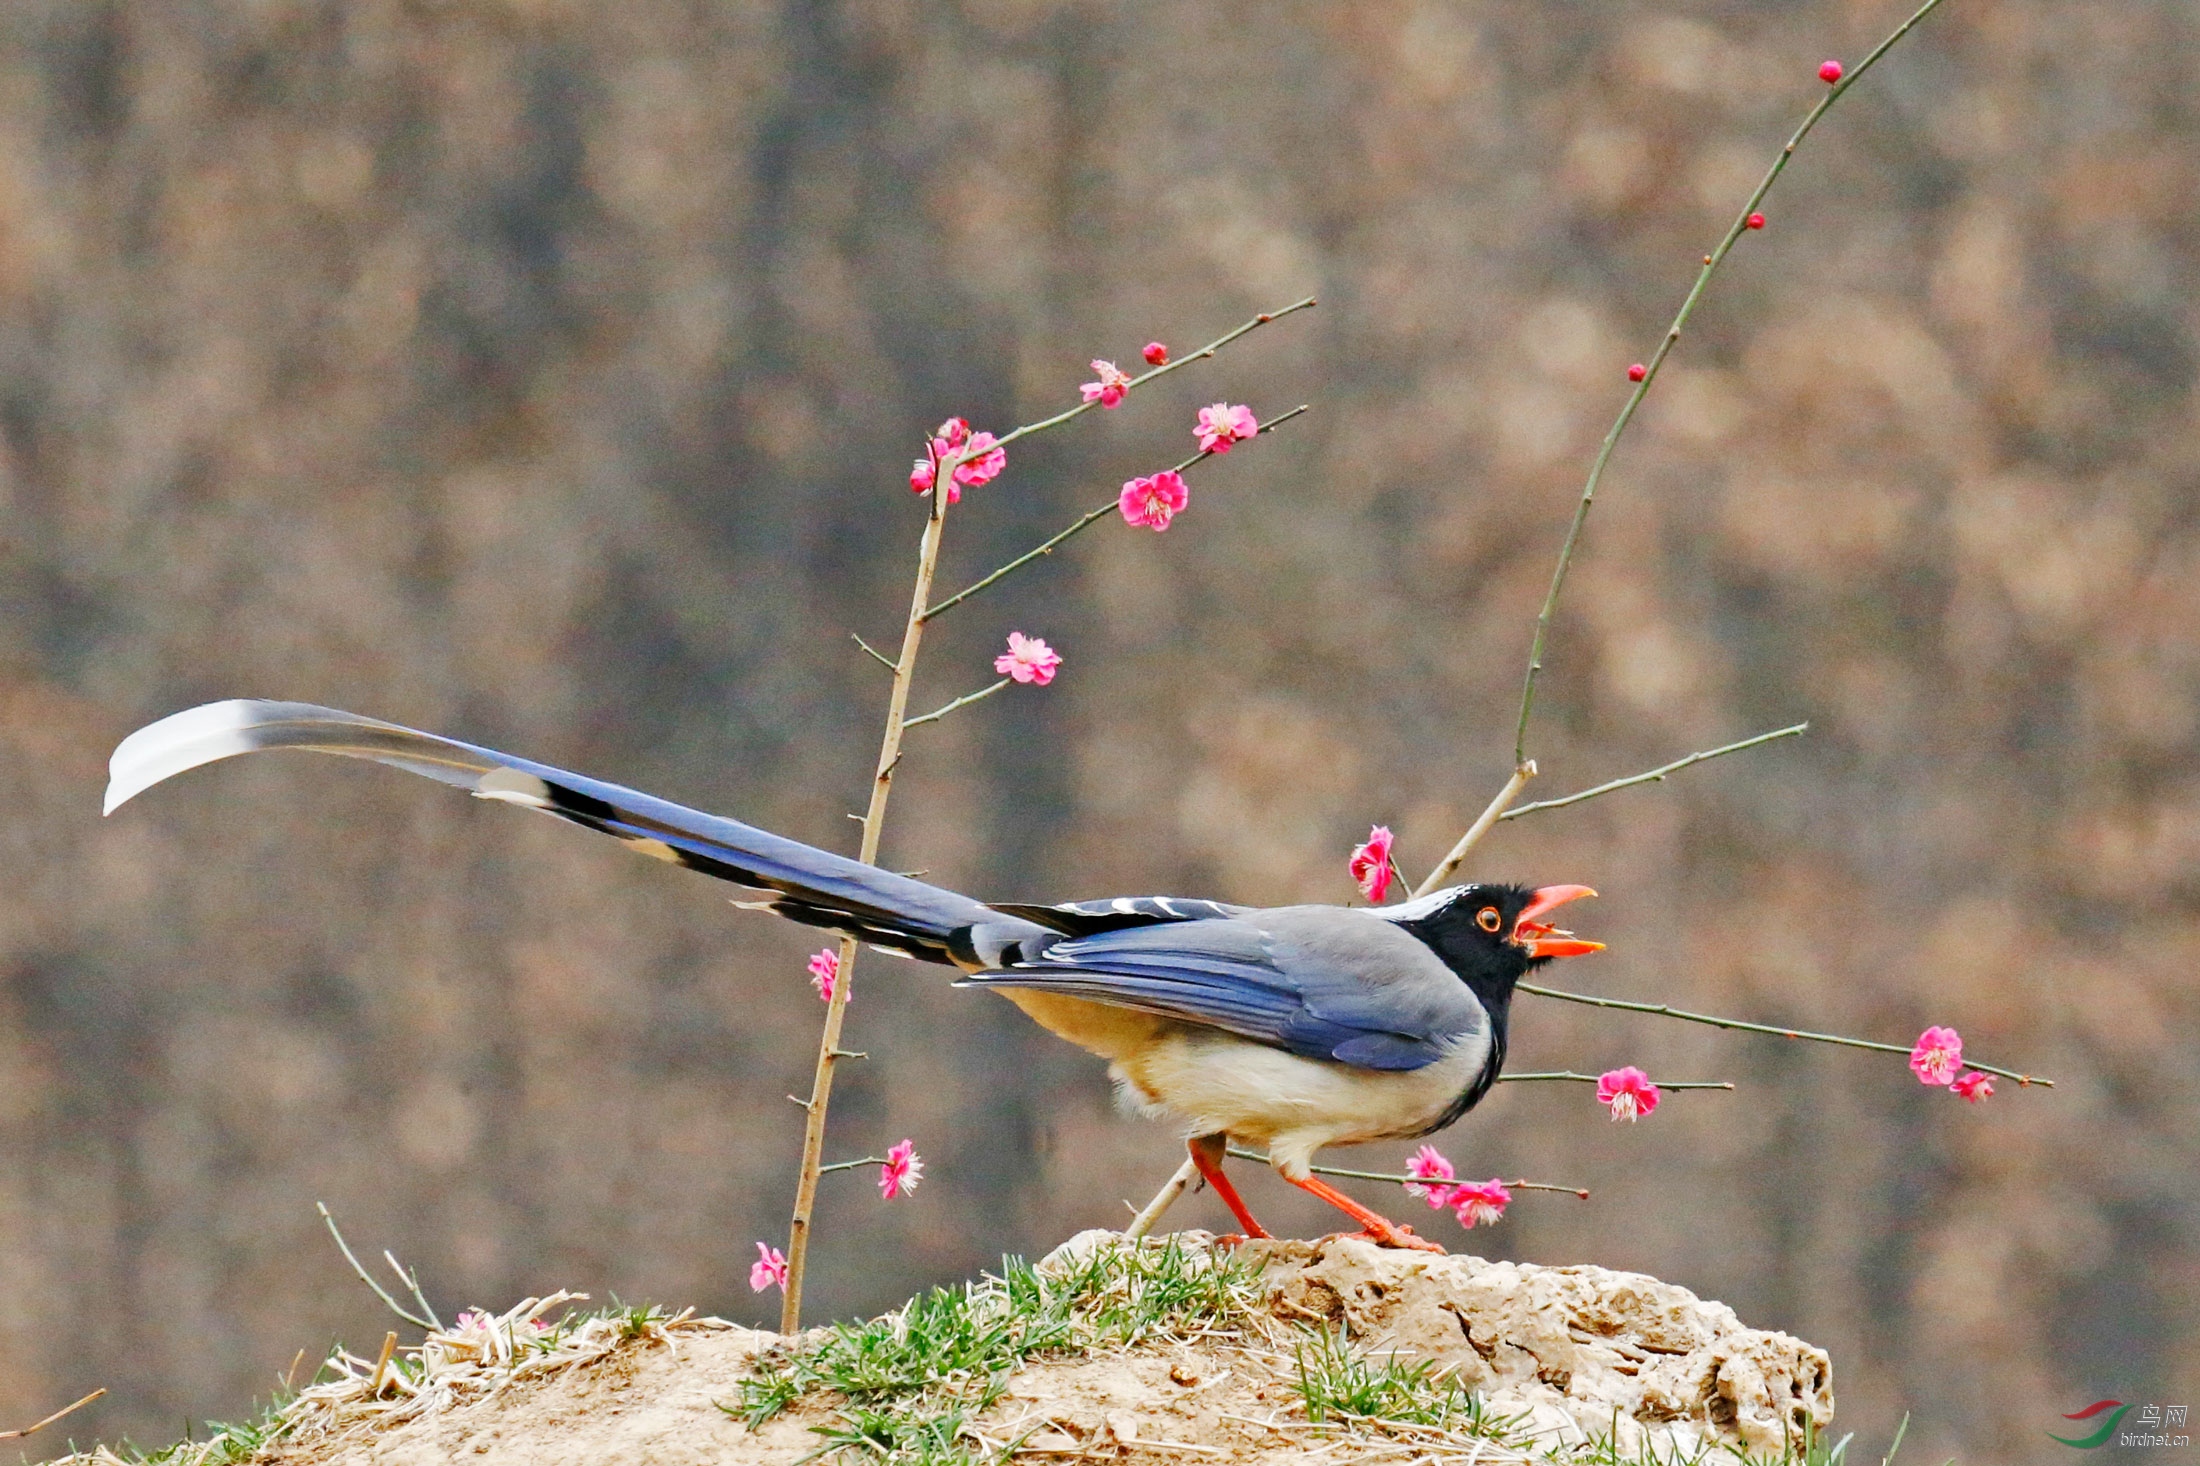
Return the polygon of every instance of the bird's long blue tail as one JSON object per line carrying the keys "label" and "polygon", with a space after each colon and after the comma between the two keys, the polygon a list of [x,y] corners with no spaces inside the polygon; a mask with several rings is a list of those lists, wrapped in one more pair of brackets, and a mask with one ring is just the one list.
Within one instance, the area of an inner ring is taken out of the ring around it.
{"label": "bird's long blue tail", "polygon": [[124,739],[111,757],[106,813],[155,784],[203,764],[266,749],[297,749],[372,760],[466,790],[476,796],[534,809],[619,838],[642,852],[734,883],[772,893],[762,905],[799,922],[848,932],[867,942],[946,962],[949,936],[959,930],[1005,920],[1002,914],[972,898],[743,824],[626,788],[491,750],[331,708],[299,703],[235,700],[199,706],[155,722]]}

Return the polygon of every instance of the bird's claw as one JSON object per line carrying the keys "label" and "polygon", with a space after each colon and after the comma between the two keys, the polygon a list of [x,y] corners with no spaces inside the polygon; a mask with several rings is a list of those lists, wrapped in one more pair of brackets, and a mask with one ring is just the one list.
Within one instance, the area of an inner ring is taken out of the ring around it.
{"label": "bird's claw", "polygon": [[1447,1251],[1441,1244],[1419,1237],[1409,1225],[1390,1224],[1381,1228],[1370,1226],[1358,1234],[1374,1241],[1379,1245],[1394,1248],[1443,1254]]}

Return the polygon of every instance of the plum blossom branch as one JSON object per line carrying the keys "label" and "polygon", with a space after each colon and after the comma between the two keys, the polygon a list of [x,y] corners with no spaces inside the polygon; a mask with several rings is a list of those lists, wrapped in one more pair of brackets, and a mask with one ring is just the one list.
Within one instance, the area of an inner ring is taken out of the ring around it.
{"label": "plum blossom branch", "polygon": [[[1643,1003],[1572,993],[1523,982],[1517,984],[1517,991],[1600,1008],[1665,1016],[1729,1030],[1752,1032],[1795,1040],[1804,1040],[1879,1052],[1912,1055],[1915,1047],[1892,1044],[1724,1018],[1679,1009],[1666,1004]],[[2053,1080],[1965,1059],[1970,1068],[2016,1081],[2021,1086],[2055,1087]]]}
{"label": "plum blossom branch", "polygon": [[1004,676],[992,684],[980,690],[959,697],[930,713],[905,720],[901,726],[905,730],[936,721],[960,708],[979,701],[1001,691],[1010,685],[1014,679]]}
{"label": "plum blossom branch", "polygon": [[[1385,1173],[1326,1166],[1313,1165],[1308,1168],[1317,1174],[1346,1178],[1406,1184],[1414,1184],[1427,1178],[1401,1173]],[[1587,1201],[1591,1194],[1587,1188],[1519,1180],[1504,1182],[1508,1188],[1570,1194]],[[1226,1150],[1229,1157],[1267,1164],[1269,1158],[1263,1153],[1235,1147]]]}
{"label": "plum blossom branch", "polygon": [[[1318,304],[1317,298],[1310,296],[1274,311],[1262,313],[1197,350],[1175,360],[1168,360],[1129,380],[1124,388],[1126,392],[1197,361],[1211,358],[1223,348],[1262,326]],[[1097,396],[1053,416],[1021,426],[995,440],[991,447],[1004,447],[1025,437],[1062,425],[1102,405]],[[942,469],[950,469],[954,464],[948,463]]]}
{"label": "plum blossom branch", "polygon": [[1439,888],[1458,869],[1474,846],[1499,819],[1529,779],[1537,774],[1534,760],[1521,760],[1497,795],[1446,856],[1415,889],[1412,894],[1415,898],[1426,895]]}
{"label": "plum blossom branch", "polygon": [[[1112,498],[1085,514],[1040,545],[998,568],[971,585],[931,606],[922,615],[927,622],[1037,560],[1049,556],[1064,543],[1118,509],[1120,497]],[[1258,433],[1265,433],[1308,411],[1309,405],[1303,404],[1258,425]],[[1208,458],[1217,456],[1214,450],[1201,450],[1168,471],[1181,473]]]}
{"label": "plum blossom branch", "polygon": [[11,1440],[25,1438],[49,1425],[53,1424],[105,1395],[108,1391],[106,1387],[100,1387],[85,1396],[27,1427],[0,1432],[0,1440]]}
{"label": "plum blossom branch", "polygon": [[1820,73],[1831,84],[1826,94],[1811,108],[1757,185],[1714,250],[1704,257],[1698,276],[1648,363],[1629,368],[1628,376],[1635,385],[1596,453],[1560,553],[1548,591],[1537,620],[1516,725],[1515,766],[1525,761],[1526,735],[1549,626],[1601,477],[1615,449],[1717,270],[1741,236],[1764,222],[1756,213],[1796,150],[1829,109],[1900,40],[1942,2],[1927,0],[1845,76],[1836,63]]}
{"label": "plum blossom branch", "polygon": [[891,672],[897,667],[895,661],[876,650],[857,633],[851,632],[850,636],[857,646]]}
{"label": "plum blossom branch", "polygon": [[[777,1259],[771,1271],[782,1292],[781,1333],[799,1332],[801,1304],[829,1104],[837,1065],[845,1051],[840,1043],[858,945],[853,935],[844,935],[837,950],[836,981],[827,1003],[809,1099],[802,1101],[805,1121],[800,1170],[786,1253],[766,1248],[768,1262]],[[930,494],[920,542],[918,564],[900,654],[895,663],[878,758],[863,823],[858,860],[876,865],[895,770],[901,761],[907,703],[925,627],[923,612],[930,599],[957,462],[941,455],[941,439],[933,439],[927,450],[937,490]]]}
{"label": "plum blossom branch", "polygon": [[[1564,1081],[1598,1084],[1602,1076],[1566,1071],[1500,1073],[1496,1083],[1514,1082]],[[1705,1090],[1734,1091],[1737,1085],[1729,1081],[1653,1081],[1662,1091]]]}
{"label": "plum blossom branch", "polygon": [[1694,753],[1648,771],[1612,781],[1569,795],[1505,810],[1497,816],[1500,821],[1516,819],[1535,812],[1565,807],[1625,788],[1647,783],[1661,782],[1670,775],[1702,762],[1803,733],[1810,724],[1804,722],[1715,748]]}
{"label": "plum blossom branch", "polygon": [[829,1174],[871,1166],[884,1165],[888,1163],[888,1158],[883,1156],[870,1156],[858,1159],[820,1165],[820,1174]]}

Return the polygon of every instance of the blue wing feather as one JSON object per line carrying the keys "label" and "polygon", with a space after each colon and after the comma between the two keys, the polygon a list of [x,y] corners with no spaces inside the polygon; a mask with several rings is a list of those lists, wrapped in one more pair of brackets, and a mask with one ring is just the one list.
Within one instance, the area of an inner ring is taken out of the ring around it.
{"label": "blue wing feather", "polygon": [[1276,944],[1254,922],[1221,918],[1136,927],[1049,943],[1024,962],[967,977],[958,985],[1019,989],[1083,998],[1218,1028],[1306,1057],[1380,1070],[1415,1070],[1444,1057],[1447,1034],[1397,1032],[1399,1013],[1346,974]]}

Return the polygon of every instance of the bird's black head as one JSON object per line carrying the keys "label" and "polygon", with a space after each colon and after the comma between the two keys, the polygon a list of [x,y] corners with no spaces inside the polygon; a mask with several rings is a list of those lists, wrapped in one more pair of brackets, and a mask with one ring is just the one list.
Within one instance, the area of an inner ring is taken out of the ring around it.
{"label": "bird's black head", "polygon": [[1562,885],[1533,888],[1509,885],[1479,884],[1452,888],[1379,912],[1424,942],[1471,989],[1502,1030],[1514,987],[1527,972],[1552,959],[1602,950],[1602,943],[1579,940],[1544,920],[1555,907],[1596,892],[1582,885]]}

